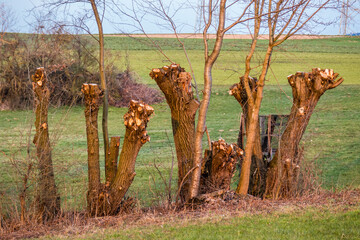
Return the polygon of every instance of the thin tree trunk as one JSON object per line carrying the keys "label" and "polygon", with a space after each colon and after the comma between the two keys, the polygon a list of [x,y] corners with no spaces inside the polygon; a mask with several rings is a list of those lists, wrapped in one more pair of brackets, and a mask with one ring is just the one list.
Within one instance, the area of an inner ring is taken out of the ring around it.
{"label": "thin tree trunk", "polygon": [[[265,55],[261,73],[255,87],[256,89],[256,95],[252,99],[253,103],[251,115],[249,115],[249,121],[247,125],[247,137],[245,149],[245,155],[241,170],[240,179],[236,192],[237,194],[244,195],[248,193],[250,182],[250,178],[252,159],[255,146],[259,140],[256,138],[260,138],[259,127],[259,113],[262,100],[263,96],[263,90],[265,83],[265,79],[270,62],[273,46],[269,44],[267,51]],[[246,93],[251,92],[247,88]]]}
{"label": "thin tree trunk", "polygon": [[178,65],[173,63],[172,65],[157,69],[153,69],[150,74],[164,94],[170,109],[171,109],[171,116],[173,133],[178,163],[178,186],[180,189],[179,195],[182,202],[187,201],[189,193],[190,178],[184,180],[184,178],[193,166],[195,131],[195,114],[200,104],[194,98],[191,86],[191,75]]}
{"label": "thin tree trunk", "polygon": [[[208,54],[207,31],[211,24],[211,18],[203,31],[203,38],[205,46],[205,55],[204,78],[204,83],[203,98],[200,105],[197,124],[196,128],[195,139],[195,154],[194,158],[193,167],[195,167],[192,177],[190,187],[190,199],[194,198],[198,195],[200,186],[201,171],[202,159],[202,140],[205,130],[206,124],[206,120],[207,112],[210,101],[211,92],[212,84],[212,76],[211,74],[213,65],[216,61],[221,51],[222,44],[225,31],[226,7],[226,0],[220,0],[220,6],[217,31],[215,43],[212,51],[210,55]],[[209,7],[209,18],[213,17],[212,16],[212,5],[210,2]]]}
{"label": "thin tree trunk", "polygon": [[50,93],[47,85],[47,81],[44,68],[38,68],[32,77],[33,83],[33,88],[35,95],[35,109],[36,119],[35,123],[36,129],[36,134],[33,140],[33,142],[36,146],[38,160],[39,176],[39,191],[37,197],[37,203],[36,208],[38,216],[44,221],[54,217],[60,210],[60,196],[58,195],[54,175],[51,153],[51,149],[48,130],[48,109]]}
{"label": "thin tree trunk", "polygon": [[338,74],[334,73],[332,69],[328,69],[322,70],[318,68],[314,68],[311,73],[298,72],[294,75],[290,75],[288,78],[289,84],[291,85],[293,94],[293,105],[286,128],[281,138],[280,147],[275,154],[274,158],[269,165],[269,169],[267,174],[266,197],[275,199],[287,197],[291,196],[297,186],[297,177],[299,173],[299,169],[300,159],[298,155],[299,153],[299,144],[308,124],[314,109],[322,94],[324,94],[326,90],[334,88],[342,83],[343,79],[336,80]]}
{"label": "thin tree trunk", "polygon": [[104,56],[105,52],[104,47],[104,37],[102,24],[95,1],[96,0],[90,0],[90,1],[93,11],[97,25],[99,34],[99,41],[98,39],[99,47],[99,70],[100,74],[101,88],[104,93],[103,104],[102,129],[103,131],[104,151],[105,161],[105,165],[109,165],[111,161],[109,158],[109,145],[108,122],[108,91],[106,79],[105,74],[105,69]]}
{"label": "thin tree trunk", "polygon": [[[260,130],[259,119],[256,127],[254,147],[252,153],[250,171],[249,193],[256,196],[262,196],[265,190],[266,165],[263,159],[263,155],[261,145]],[[253,108],[249,100],[251,97],[254,101],[256,99],[257,89],[256,85],[258,80],[255,78],[248,77],[248,80],[252,96],[248,97],[245,87],[245,77],[240,77],[240,83],[234,84],[231,88],[229,93],[234,96],[241,105],[245,122],[246,136],[250,135],[249,134],[249,128],[250,120],[252,117],[253,112]]]}
{"label": "thin tree trunk", "polygon": [[90,215],[98,215],[99,208],[98,203],[99,203],[98,198],[100,191],[101,186],[100,177],[99,154],[98,122],[97,122],[99,107],[99,103],[101,99],[103,93],[100,89],[97,84],[83,84],[82,89],[81,89],[84,95],[85,103],[86,132],[87,132],[88,159],[88,191],[87,195],[88,211]]}
{"label": "thin tree trunk", "polygon": [[140,149],[146,142],[150,141],[150,138],[147,134],[146,128],[150,115],[155,111],[152,107],[142,102],[132,100],[130,103],[129,110],[124,116],[124,123],[126,127],[126,132],[120,156],[118,170],[114,179],[110,187],[110,200],[111,206],[110,213],[113,214],[117,213],[120,207],[122,200],[130,186],[136,174],[135,171],[135,164],[138,153]]}

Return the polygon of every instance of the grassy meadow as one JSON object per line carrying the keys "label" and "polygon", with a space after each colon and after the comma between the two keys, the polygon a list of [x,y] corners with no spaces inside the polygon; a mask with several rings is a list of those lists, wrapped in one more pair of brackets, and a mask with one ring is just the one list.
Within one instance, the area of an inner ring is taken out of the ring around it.
{"label": "grassy meadow", "polygon": [[[318,103],[302,142],[306,160],[314,162],[323,187],[328,189],[350,187],[360,188],[360,37],[305,40],[290,40],[278,48],[274,53],[262,104],[261,114],[288,114],[292,104],[291,88],[287,85],[287,76],[298,71],[311,71],[312,67],[332,68],[346,79],[338,88],[327,91]],[[87,173],[87,151],[84,112],[84,106],[50,108],[49,117],[50,136],[53,146],[52,153],[57,184],[61,195],[63,210],[83,210],[86,205]],[[136,164],[136,176],[128,194],[137,198],[139,207],[160,204],[165,200],[166,188],[164,182],[168,183],[172,164],[174,168],[171,191],[175,193],[177,186],[177,174],[176,159],[171,127],[170,112],[165,102],[154,105],[155,113],[148,125],[148,131],[152,141],[144,145],[139,154]],[[34,132],[34,115],[32,110],[23,111],[0,111],[0,191],[2,195],[0,202],[4,208],[11,208],[18,200],[18,192],[22,184],[20,176],[26,169],[28,161],[34,160],[34,147],[32,143]],[[228,142],[236,142],[238,132],[241,107],[233,97],[228,94],[229,87],[236,82],[243,71],[246,48],[250,45],[250,40],[225,40],[223,51],[214,68],[213,75],[214,81],[213,92],[209,109],[207,124],[212,141],[222,137]],[[133,39],[118,37],[106,37],[106,46],[116,66],[122,71],[128,66],[139,75],[141,82],[157,88],[148,75],[151,69],[168,64],[164,57],[141,39]],[[201,39],[184,39],[198,84],[202,82],[203,56]],[[173,61],[181,64],[188,72],[190,68],[184,54],[175,39],[157,39],[163,47],[164,52]],[[123,116],[127,109],[110,107],[109,112],[109,134],[124,136]],[[260,219],[254,218],[260,224],[274,224],[284,218],[291,220],[292,216],[285,215],[273,220],[266,217]],[[260,49],[257,51],[252,65],[257,67],[267,43],[260,40]],[[332,228],[332,222],[339,218],[351,219],[359,216],[359,212],[347,215],[325,216],[332,220],[328,224]],[[237,227],[244,224],[241,219],[234,219],[224,226],[225,231],[228,226]],[[158,228],[148,232],[155,237],[162,233]],[[189,225],[175,229],[185,232],[193,226]],[[30,190],[34,187],[35,182],[32,175],[30,179]],[[172,238],[173,227],[170,227],[167,237]],[[306,227],[303,216],[297,220]],[[102,175],[104,173],[103,154],[101,160]],[[211,229],[211,225],[203,225],[203,229]],[[116,237],[118,233],[112,233],[109,238]],[[236,184],[238,174],[235,174],[234,185]],[[204,149],[208,145],[204,137]],[[31,151],[27,156],[27,145]],[[147,236],[140,235],[135,237],[142,238]],[[348,234],[359,234],[357,231]]]}
{"label": "grassy meadow", "polygon": [[[311,239],[359,239],[360,233],[360,225],[359,220],[360,212],[357,208],[350,211],[335,211],[326,209],[322,211],[310,208],[305,211],[293,211],[277,212],[269,214],[242,215],[234,216],[229,218],[225,216],[215,216],[197,219],[196,222],[188,219],[166,221],[166,219],[157,221],[150,226],[148,225],[129,226],[125,222],[121,227],[106,229],[97,229],[92,233],[88,233],[69,238],[72,239],[175,239],[179,240],[184,239],[246,239],[254,240],[263,239],[285,240],[294,239],[302,239],[306,240]],[[57,236],[45,237],[40,239],[63,239],[69,236],[59,235]]]}

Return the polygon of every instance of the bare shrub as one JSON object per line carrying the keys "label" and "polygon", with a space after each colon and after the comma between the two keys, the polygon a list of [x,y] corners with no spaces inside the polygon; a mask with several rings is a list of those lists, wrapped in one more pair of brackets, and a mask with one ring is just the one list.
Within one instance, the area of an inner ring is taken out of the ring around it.
{"label": "bare shrub", "polygon": [[[62,106],[82,103],[82,95],[80,91],[82,84],[87,82],[100,83],[100,75],[97,71],[97,63],[94,57],[96,50],[95,46],[88,37],[67,34],[61,27],[43,33],[27,35],[7,34],[6,37],[7,41],[0,45],[0,55],[2,60],[0,66],[0,110],[21,109],[27,109],[32,107],[34,101],[30,76],[33,70],[41,66],[45,68],[48,78],[48,85],[51,97],[50,102],[50,106]],[[114,67],[110,53],[108,53],[106,74],[110,91],[109,97],[110,105],[118,107],[126,107],[128,103],[131,99],[144,101],[150,104],[157,103],[163,101],[159,91],[136,82],[139,78],[136,73],[127,71],[120,73],[118,69]]]}

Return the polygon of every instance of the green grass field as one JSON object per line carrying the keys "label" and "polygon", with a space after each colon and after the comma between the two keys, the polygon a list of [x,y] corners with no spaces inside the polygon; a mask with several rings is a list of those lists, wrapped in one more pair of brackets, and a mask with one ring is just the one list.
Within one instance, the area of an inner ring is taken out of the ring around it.
{"label": "green grass field", "polygon": [[[297,71],[309,71],[314,67],[327,68],[331,68],[340,73],[346,80],[345,84],[360,84],[360,37],[352,37],[350,38],[338,38],[322,39],[300,40],[289,40],[278,47],[273,54],[271,69],[267,76],[268,84],[273,85],[287,85],[287,76]],[[132,70],[136,71],[143,80],[144,83],[151,84],[155,84],[148,75],[152,68],[156,68],[168,64],[166,58],[162,55],[152,46],[142,38],[134,39],[119,37],[106,37],[106,45],[111,51],[117,66],[124,66],[128,62]],[[247,50],[251,42],[243,39],[234,40],[224,39],[223,50],[213,69],[213,80],[215,85],[231,85],[236,82],[244,69],[244,60],[247,54]],[[198,83],[202,84],[203,56],[203,47],[201,39],[184,39],[188,54],[195,73],[195,77]],[[164,52],[173,62],[180,63],[187,71],[191,71],[185,56],[176,39],[155,39],[163,49]],[[267,42],[264,40],[260,40],[258,49],[253,59],[252,67],[254,68],[253,75],[257,73],[256,66],[261,65],[261,59],[264,53]]]}
{"label": "green grass field", "polygon": [[[346,79],[338,88],[326,92],[319,101],[302,142],[306,160],[314,162],[317,167],[323,187],[328,189],[350,187],[360,188],[360,38],[343,38],[308,40],[290,40],[275,52],[264,93],[261,114],[288,114],[291,107],[292,102],[291,90],[287,83],[286,76],[297,71],[310,71],[312,67],[332,68]],[[53,146],[53,159],[57,183],[61,195],[63,210],[83,210],[86,205],[87,171],[87,159],[84,109],[81,105],[75,107],[50,108],[49,119],[50,136]],[[128,194],[138,198],[139,207],[160,204],[165,198],[165,184],[153,164],[157,165],[163,177],[168,181],[173,158],[176,159],[171,127],[170,112],[166,103],[153,105],[155,112],[147,127],[152,141],[144,145],[139,154],[136,164],[136,176]],[[214,86],[207,120],[207,124],[212,141],[222,137],[228,142],[236,142],[238,132],[241,107],[233,97],[228,95],[228,89],[240,76],[244,66],[243,60],[246,54],[243,48],[250,43],[246,40],[226,40],[222,54],[219,58],[213,72]],[[18,201],[18,193],[22,183],[19,177],[26,167],[26,147],[29,142],[33,153],[32,138],[34,134],[34,115],[32,110],[24,111],[0,111],[0,137],[1,141],[0,170],[0,190],[3,194],[0,203],[4,208],[9,208]],[[242,227],[249,221],[258,222],[260,226],[277,225],[278,221],[291,222],[290,226],[297,224],[305,229],[301,233],[304,240],[317,238],[310,229],[311,225],[306,222],[307,217],[313,217],[316,224],[320,227],[332,229],[328,234],[322,229],[319,234],[333,238],[341,238],[340,229],[342,225],[337,226],[336,222],[346,225],[359,218],[359,211],[349,213],[341,213],[333,215],[329,213],[306,213],[300,216],[282,215],[275,218],[271,216],[242,218],[235,218],[227,221],[221,228],[225,239],[231,238],[234,228],[242,234],[251,235],[256,229]],[[141,81],[157,88],[148,75],[151,69],[168,64],[160,54],[148,46],[126,38],[106,37],[106,44],[115,59],[115,65],[120,69],[125,69],[126,64],[141,77]],[[200,232],[213,231],[222,224],[207,223],[203,225],[169,226],[165,233],[160,227],[145,231],[141,227],[134,233],[127,231],[110,233],[109,238],[124,236],[153,239],[162,236],[172,239],[175,233],[192,231],[191,239],[195,239]],[[202,83],[203,54],[200,40],[187,39],[189,45],[188,49],[198,84]],[[124,136],[123,116],[127,109],[111,107],[109,111],[109,134]],[[165,46],[164,50],[169,57],[189,70],[185,56],[174,39],[160,39]],[[264,230],[263,234],[278,234],[278,239],[296,238],[301,234],[287,228],[288,224],[284,224],[285,229],[270,228]],[[354,227],[343,233],[351,239],[360,234]],[[175,164],[172,191],[176,191],[177,169]],[[264,52],[258,51],[253,66],[257,65],[257,59]],[[30,189],[35,186],[35,181],[31,178]],[[208,145],[204,137],[204,149]],[[104,171],[104,163],[101,159],[101,167]],[[236,185],[236,176],[232,185]],[[19,169],[13,167],[15,162]]]}
{"label": "green grass field", "polygon": [[[360,239],[360,211],[355,209],[351,211],[336,211],[326,210],[322,211],[310,209],[301,212],[283,213],[275,213],[269,214],[237,216],[229,218],[222,216],[216,216],[202,220],[200,219],[195,222],[186,219],[168,223],[164,222],[150,225],[141,226],[130,226],[124,225],[115,229],[99,230],[94,232],[70,238],[73,239],[179,239],[273,239],[282,239],[286,240],[291,239]],[[50,239],[62,239],[66,236],[55,236]],[[48,240],[48,237],[43,238]]]}

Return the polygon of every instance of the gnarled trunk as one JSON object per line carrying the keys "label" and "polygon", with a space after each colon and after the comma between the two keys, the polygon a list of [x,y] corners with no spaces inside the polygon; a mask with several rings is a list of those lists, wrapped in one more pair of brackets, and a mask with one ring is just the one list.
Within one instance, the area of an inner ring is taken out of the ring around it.
{"label": "gnarled trunk", "polygon": [[324,94],[326,90],[334,88],[342,83],[343,79],[336,80],[338,74],[334,73],[332,69],[328,69],[322,70],[318,68],[314,68],[311,73],[298,72],[294,75],[290,75],[288,78],[289,84],[291,85],[293,94],[293,104],[289,118],[288,123],[280,141],[280,147],[277,151],[272,161],[270,162],[267,177],[266,190],[265,197],[275,199],[287,197],[291,196],[297,185],[297,180],[299,172],[299,144],[308,124],[314,109],[322,94]]}
{"label": "gnarled trunk", "polygon": [[[191,175],[190,173],[185,181],[184,178],[193,166],[195,133],[195,114],[200,104],[194,98],[191,86],[191,75],[177,64],[172,64],[172,65],[152,70],[150,76],[154,79],[161,90],[164,94],[171,111],[171,116],[173,133],[178,163],[178,187],[181,188],[179,196],[182,202],[187,200]],[[179,185],[183,182],[182,186]]]}
{"label": "gnarled trunk", "polygon": [[110,187],[110,191],[111,213],[113,214],[117,212],[120,206],[122,200],[130,186],[136,174],[135,171],[135,164],[138,153],[140,149],[146,142],[150,141],[150,138],[147,134],[146,128],[151,114],[155,111],[152,107],[140,101],[141,102],[131,100],[128,112],[124,116],[124,123],[126,127],[126,132],[120,156],[118,169],[115,177]]}
{"label": "gnarled trunk", "polygon": [[[265,190],[266,167],[266,163],[263,158],[262,147],[261,149],[260,126],[258,121],[257,125],[254,145],[252,153],[252,159],[250,171],[250,179],[249,188],[248,192],[253,195],[258,196],[262,196]],[[252,117],[253,111],[252,107],[249,104],[249,98],[246,92],[244,85],[244,77],[241,77],[239,83],[233,85],[230,89],[230,95],[233,95],[240,104],[242,108],[245,124],[246,136],[248,136],[249,124]],[[256,85],[257,79],[255,78],[248,77],[251,93],[254,100],[256,99],[257,90]]]}
{"label": "gnarled trunk", "polygon": [[37,203],[36,207],[37,213],[42,220],[46,220],[53,217],[60,211],[60,196],[58,195],[54,175],[51,153],[51,149],[48,128],[48,109],[50,93],[47,85],[47,81],[44,69],[42,67],[37,69],[34,75],[32,75],[33,84],[33,88],[35,95],[35,110],[36,118],[35,122],[36,130],[36,134],[33,141],[36,147],[37,155],[38,159],[39,179],[38,183],[39,187],[37,198]]}

